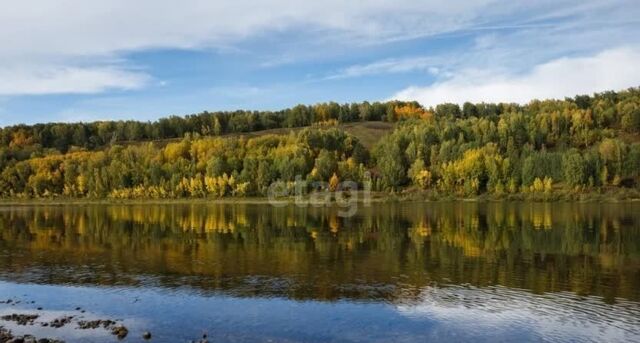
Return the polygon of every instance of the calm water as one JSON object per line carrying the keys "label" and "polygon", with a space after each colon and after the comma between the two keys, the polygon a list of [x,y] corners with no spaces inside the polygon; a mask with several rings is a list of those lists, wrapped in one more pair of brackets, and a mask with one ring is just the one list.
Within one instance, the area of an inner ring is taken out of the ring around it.
{"label": "calm water", "polygon": [[[640,342],[640,204],[595,205],[575,204],[476,204],[469,203],[409,204],[379,204],[360,209],[355,217],[341,219],[334,208],[276,208],[265,205],[228,205],[215,204],[44,206],[0,207],[0,314],[39,314],[33,325],[24,326],[0,319],[0,325],[16,333],[64,339],[68,342],[113,342],[118,340],[105,329],[78,330],[77,320],[116,319],[130,329],[126,341],[139,342],[143,331],[151,331],[155,342],[182,342],[199,339],[206,332],[211,342],[368,342],[483,341]],[[72,322],[61,328],[44,327],[40,324],[67,315],[75,315]]]}

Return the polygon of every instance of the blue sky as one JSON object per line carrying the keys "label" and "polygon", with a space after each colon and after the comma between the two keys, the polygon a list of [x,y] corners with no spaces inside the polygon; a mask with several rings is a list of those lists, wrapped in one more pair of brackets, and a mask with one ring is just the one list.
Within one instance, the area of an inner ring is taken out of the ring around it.
{"label": "blue sky", "polygon": [[636,1],[577,1],[569,0],[547,1],[454,0],[444,1],[350,1],[328,0],[317,2],[284,0],[184,1],[178,6],[167,0],[113,1],[99,3],[76,0],[44,1],[6,3],[0,15],[0,124],[117,119],[151,120],[171,114],[182,115],[206,110],[279,109],[300,103],[369,101],[395,99],[416,100],[427,106],[447,101],[510,101],[524,103],[533,98],[553,98],[640,85],[640,4]]}

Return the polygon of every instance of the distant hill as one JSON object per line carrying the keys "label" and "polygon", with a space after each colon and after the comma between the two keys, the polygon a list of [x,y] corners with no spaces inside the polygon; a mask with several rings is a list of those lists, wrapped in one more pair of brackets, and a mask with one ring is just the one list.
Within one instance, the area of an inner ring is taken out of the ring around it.
{"label": "distant hill", "polygon": [[[163,198],[249,196],[264,196],[274,181],[289,189],[315,190],[311,182],[326,182],[324,189],[334,189],[341,181],[350,180],[378,191],[392,191],[423,195],[430,198],[457,197],[533,198],[538,199],[578,198],[601,194],[615,194],[617,198],[638,198],[640,170],[640,89],[634,88],[623,91],[583,95],[563,100],[537,100],[525,105],[511,104],[443,104],[427,109],[414,102],[301,105],[280,111],[246,111],[203,113],[181,117],[173,116],[153,122],[120,121],[18,125],[0,129],[0,196],[7,198],[60,197],[121,198]],[[300,189],[295,182],[306,182]]]}

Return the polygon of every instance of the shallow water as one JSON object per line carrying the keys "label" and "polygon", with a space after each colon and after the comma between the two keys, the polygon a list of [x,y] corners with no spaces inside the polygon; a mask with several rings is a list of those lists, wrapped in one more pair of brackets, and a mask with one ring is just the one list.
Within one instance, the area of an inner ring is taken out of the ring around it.
{"label": "shallow water", "polygon": [[[63,339],[69,342],[113,342],[118,340],[105,329],[78,330],[79,320],[112,319],[130,329],[126,341],[141,341],[142,332],[151,331],[154,341],[180,342],[199,339],[206,333],[211,342],[327,342],[511,341],[612,342],[640,341],[640,205],[419,203],[400,203],[360,208],[354,217],[340,218],[337,209],[218,204],[44,206],[0,207],[0,317],[14,313],[39,315],[32,325],[21,326],[1,319],[0,324],[16,333]],[[72,314],[73,321],[61,328],[43,327],[41,323]]]}

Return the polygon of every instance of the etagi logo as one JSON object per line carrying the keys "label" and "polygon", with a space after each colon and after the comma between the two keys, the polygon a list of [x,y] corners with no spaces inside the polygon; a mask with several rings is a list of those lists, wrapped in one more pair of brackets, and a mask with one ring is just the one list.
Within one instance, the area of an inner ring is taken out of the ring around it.
{"label": "etagi logo", "polygon": [[294,182],[288,182],[278,181],[271,184],[268,190],[268,198],[269,204],[275,207],[283,207],[288,205],[292,197],[296,206],[301,207],[313,206],[314,207],[326,207],[335,206],[339,207],[338,216],[343,217],[350,217],[356,214],[359,204],[367,207],[371,206],[371,181],[370,174],[366,172],[361,191],[357,182],[349,180],[343,181],[333,184],[323,181],[314,181],[310,182],[303,179],[301,175],[297,175]]}

